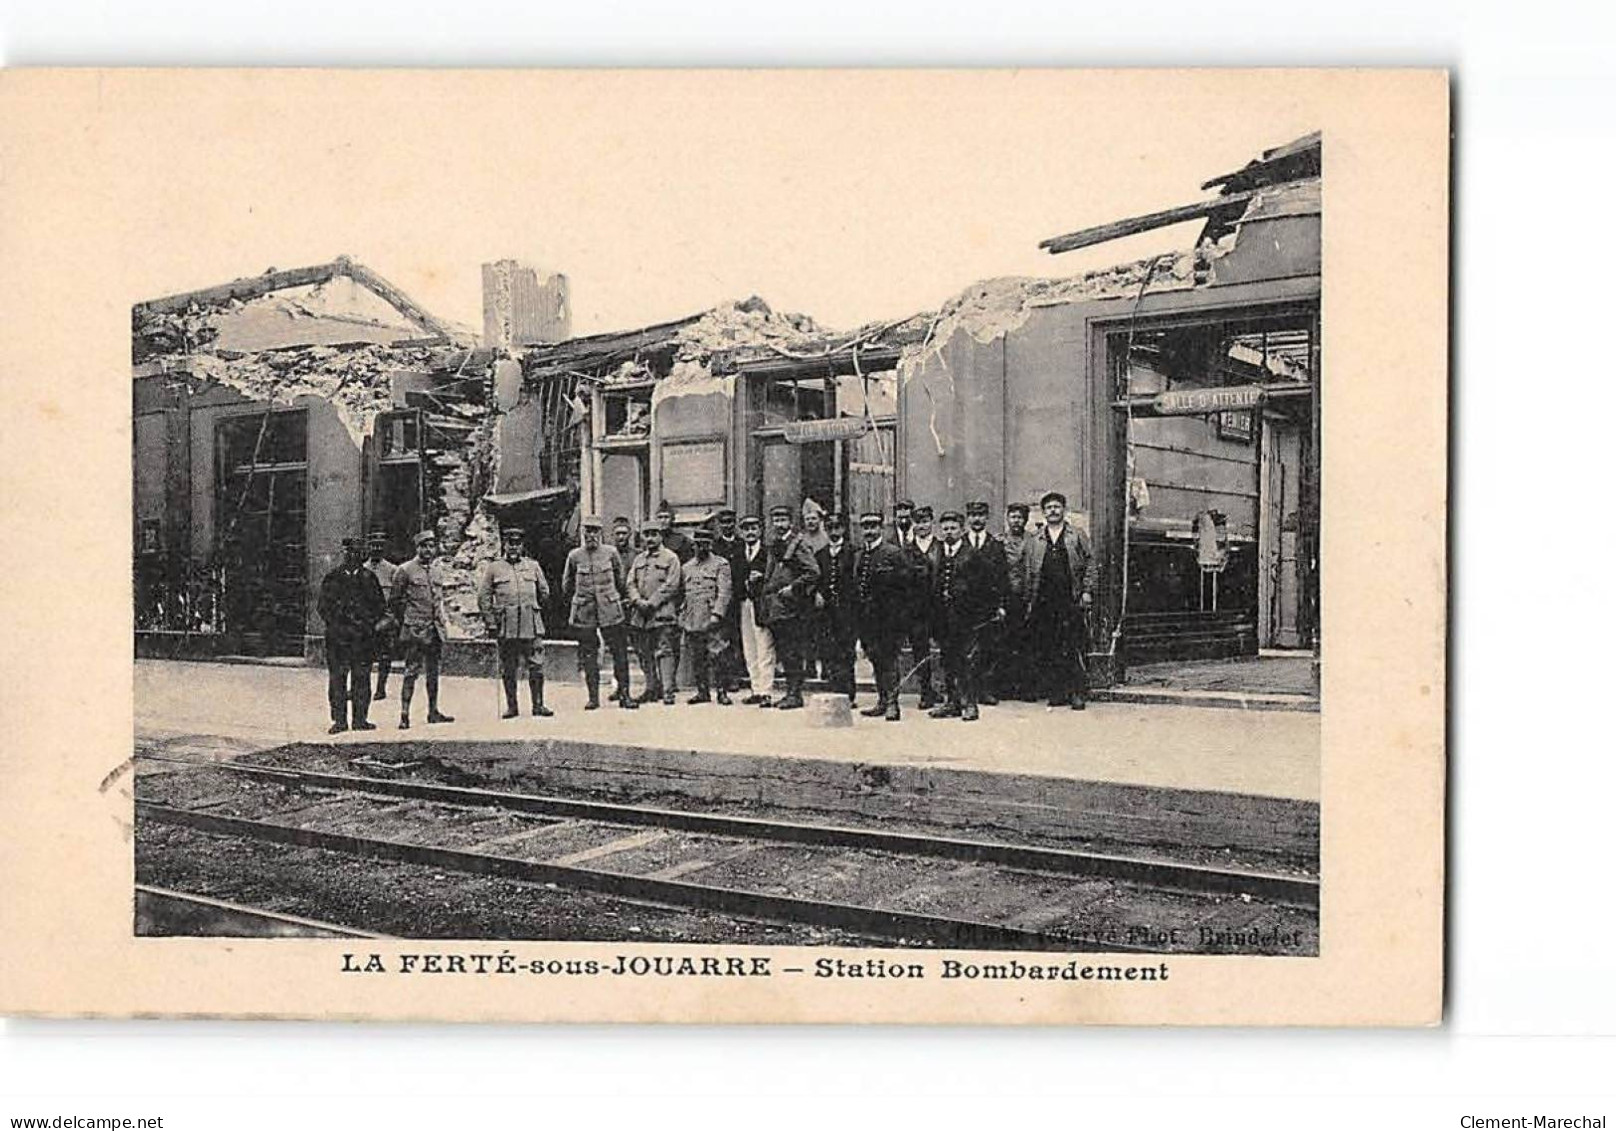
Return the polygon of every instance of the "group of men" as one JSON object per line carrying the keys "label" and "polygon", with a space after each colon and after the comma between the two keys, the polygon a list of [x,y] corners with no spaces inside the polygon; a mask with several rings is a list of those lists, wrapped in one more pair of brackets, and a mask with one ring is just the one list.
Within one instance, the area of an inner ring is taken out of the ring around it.
{"label": "group of men", "polygon": [[[569,626],[577,636],[589,711],[601,706],[601,645],[611,654],[614,701],[623,709],[675,701],[681,655],[688,655],[695,689],[686,702],[728,704],[745,684],[744,704],[788,710],[802,708],[805,682],[814,673],[856,704],[855,659],[860,646],[874,668],[877,699],[862,715],[901,720],[899,689],[911,675],[918,684],[920,707],[933,717],[977,720],[980,707],[1005,698],[1048,698],[1051,704],[1083,709],[1087,687],[1084,656],[1097,567],[1086,535],[1067,521],[1065,495],[1051,490],[1040,502],[1044,525],[1029,532],[1027,505],[1011,503],[1002,534],[988,531],[989,507],[980,501],[936,515],[931,507],[900,501],[891,516],[868,510],[857,517],[859,541],[851,542],[848,517],[805,500],[800,528],[787,505],[770,507],[766,534],[762,517],[721,510],[687,536],[675,528],[666,503],[637,536],[627,520],[615,520],[610,544],[596,516],[581,519],[581,544],[567,555],[560,586]],[[349,727],[369,730],[369,664],[377,663],[376,699],[383,699],[393,651],[402,648],[405,664],[399,726],[407,728],[416,678],[425,670],[430,722],[453,721],[438,708],[438,673],[445,630],[441,593],[430,568],[437,542],[423,531],[412,560],[393,567],[373,536],[367,562],[355,540],[344,541],[345,560],[322,586],[334,734]],[[479,608],[498,646],[507,718],[517,716],[517,674],[525,664],[533,715],[553,714],[544,702],[543,611],[552,593],[543,569],[523,551],[523,531],[505,528],[501,556],[478,576]],[[643,692],[631,693],[630,650],[643,668]],[[774,697],[777,670],[784,676],[784,695]]]}

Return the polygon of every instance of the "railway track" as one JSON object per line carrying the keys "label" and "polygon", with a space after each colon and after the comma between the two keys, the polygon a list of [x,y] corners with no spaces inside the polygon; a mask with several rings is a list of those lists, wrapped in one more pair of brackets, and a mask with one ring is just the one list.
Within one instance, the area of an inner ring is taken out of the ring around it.
{"label": "railway track", "polygon": [[869,828],[774,820],[459,787],[421,781],[144,755],[135,802],[138,823],[181,827],[200,835],[269,843],[604,896],[611,899],[814,928],[911,945],[1055,951],[1191,952],[1212,949],[1231,931],[1293,939],[1280,953],[1316,951],[1318,887],[1310,878]]}

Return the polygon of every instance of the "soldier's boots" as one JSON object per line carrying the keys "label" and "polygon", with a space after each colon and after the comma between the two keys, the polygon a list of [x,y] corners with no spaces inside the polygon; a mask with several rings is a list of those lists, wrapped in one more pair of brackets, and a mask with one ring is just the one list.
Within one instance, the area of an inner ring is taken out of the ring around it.
{"label": "soldier's boots", "polygon": [[349,729],[347,723],[342,720],[337,720],[332,722],[328,730],[328,734],[333,735],[345,732]]}
{"label": "soldier's boots", "polygon": [[960,716],[963,721],[977,721],[979,718],[979,711],[977,706],[973,704],[963,708]]}
{"label": "soldier's boots", "polygon": [[[712,701],[709,687],[704,684],[698,684],[698,688],[695,694],[686,701],[688,705],[694,705],[710,703]],[[721,689],[719,694],[722,699],[724,697],[724,693]]]}
{"label": "soldier's boots", "polygon": [[886,699],[879,699],[874,705],[863,709],[859,712],[862,716],[875,718],[884,716],[887,712],[888,706]]}
{"label": "soldier's boots", "polygon": [[536,717],[553,717],[554,712],[544,704],[544,680],[542,676],[529,676],[529,682],[531,702],[531,714]]}
{"label": "soldier's boots", "polygon": [[502,678],[506,707],[501,716],[503,720],[513,718],[519,715],[515,672],[507,672]]}
{"label": "soldier's boots", "polygon": [[721,687],[716,694],[716,700],[717,704],[725,706],[732,705],[732,699],[726,690]]}
{"label": "soldier's boots", "polygon": [[597,710],[600,706],[599,692],[600,688],[599,671],[591,672],[585,671],[585,678],[587,693],[587,699],[584,710]]}
{"label": "soldier's boots", "polygon": [[446,714],[440,711],[435,707],[430,707],[427,721],[429,724],[446,723],[451,723],[455,721],[454,717]]}
{"label": "soldier's boots", "polygon": [[928,710],[928,716],[934,718],[946,718],[961,717],[962,709],[959,704],[952,702],[946,702],[938,705]]}
{"label": "soldier's boots", "polygon": [[884,715],[885,720],[895,722],[901,721],[901,711],[898,699],[895,695],[889,701],[886,707]]}
{"label": "soldier's boots", "polygon": [[776,707],[781,710],[790,710],[803,708],[804,704],[803,698],[798,692],[793,690],[788,692],[779,702]]}
{"label": "soldier's boots", "polygon": [[657,662],[658,672],[658,689],[661,693],[661,700],[664,705],[674,705],[676,701],[676,662],[672,656],[659,657]]}
{"label": "soldier's boots", "polygon": [[619,687],[618,691],[614,697],[619,704],[620,708],[632,710],[638,708],[639,704],[631,693],[626,684]]}

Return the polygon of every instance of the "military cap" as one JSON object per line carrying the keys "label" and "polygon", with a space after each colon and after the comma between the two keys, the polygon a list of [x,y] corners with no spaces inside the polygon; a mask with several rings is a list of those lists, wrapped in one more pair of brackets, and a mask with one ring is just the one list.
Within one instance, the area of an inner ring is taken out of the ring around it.
{"label": "military cap", "polygon": [[1028,516],[1030,511],[1028,504],[1021,502],[1012,502],[1007,505],[1006,509],[1007,513],[1012,513],[1019,514],[1024,517]]}
{"label": "military cap", "polygon": [[1040,508],[1052,501],[1060,503],[1064,508],[1067,504],[1067,499],[1065,495],[1059,491],[1052,490],[1045,493],[1040,500]]}
{"label": "military cap", "polygon": [[983,501],[978,500],[967,503],[964,509],[966,514],[981,514],[985,515],[989,513],[990,509],[987,503]]}
{"label": "military cap", "polygon": [[602,521],[598,516],[592,515],[586,515],[581,517],[580,524],[581,528],[598,530],[602,528]]}
{"label": "military cap", "polygon": [[939,518],[939,522],[945,522],[952,521],[963,524],[964,520],[964,516],[961,512],[954,510],[949,510],[943,512]]}
{"label": "military cap", "polygon": [[739,525],[744,526],[761,526],[761,520],[759,516],[752,514],[748,514],[740,519]]}
{"label": "military cap", "polygon": [[714,517],[718,519],[730,518],[732,519],[736,517],[736,512],[733,508],[725,507],[718,510]]}
{"label": "military cap", "polygon": [[369,545],[380,545],[385,546],[389,540],[387,534],[383,531],[377,530],[370,533],[367,540]]}
{"label": "military cap", "polygon": [[671,515],[674,513],[672,507],[666,499],[661,501],[656,509],[656,514],[667,514]]}
{"label": "military cap", "polygon": [[777,504],[770,507],[768,514],[771,518],[779,515],[783,515],[789,518],[794,514],[792,508],[784,504]]}
{"label": "military cap", "polygon": [[436,533],[431,530],[423,530],[415,535],[413,541],[415,545],[420,545],[427,542],[436,542]]}
{"label": "military cap", "polygon": [[913,516],[918,519],[923,517],[928,518],[932,517],[934,513],[933,508],[929,505],[921,505],[913,508]]}
{"label": "military cap", "polygon": [[356,549],[361,547],[361,542],[358,538],[352,537],[345,537],[341,539],[341,547],[344,549]]}
{"label": "military cap", "polygon": [[525,537],[525,531],[522,527],[511,526],[502,528],[501,533],[502,540],[506,540],[519,539]]}
{"label": "military cap", "polygon": [[714,534],[711,528],[705,525],[694,527],[692,534],[693,540],[697,542],[710,542],[714,539]]}
{"label": "military cap", "polygon": [[884,516],[881,511],[874,509],[869,509],[862,512],[860,516],[860,523],[863,524],[873,520],[877,522],[884,522]]}
{"label": "military cap", "polygon": [[829,514],[825,520],[826,527],[845,529],[848,525],[849,520],[847,515],[840,511],[836,511]]}
{"label": "military cap", "polygon": [[611,523],[614,528],[622,527],[633,528],[633,523],[625,516],[615,516]]}

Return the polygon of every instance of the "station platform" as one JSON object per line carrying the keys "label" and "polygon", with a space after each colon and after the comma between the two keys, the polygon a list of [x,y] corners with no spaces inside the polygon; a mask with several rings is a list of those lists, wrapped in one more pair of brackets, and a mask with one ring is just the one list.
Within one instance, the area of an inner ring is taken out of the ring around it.
{"label": "station platform", "polygon": [[327,736],[326,676],[322,669],[138,660],[134,667],[134,723],[143,748],[222,758],[292,746],[307,761],[335,767],[360,756],[382,762],[432,761],[486,788],[580,788],[626,798],[686,797],[893,816],[911,812],[957,824],[988,823],[1019,831],[1058,834],[1079,813],[1103,840],[1119,843],[1161,841],[1214,849],[1226,842],[1291,856],[1316,850],[1319,788],[1319,716],[1295,712],[1242,711],[1102,702],[1080,712],[1021,702],[983,709],[981,721],[933,720],[907,702],[902,723],[856,717],[852,728],[828,728],[811,723],[808,712],[700,705],[650,705],[629,712],[609,703],[586,713],[579,684],[555,680],[545,690],[556,717],[499,719],[502,693],[493,678],[444,677],[441,704],[456,722],[427,726],[424,690],[418,688],[411,730],[397,729],[397,691],[371,709],[378,730]]}

